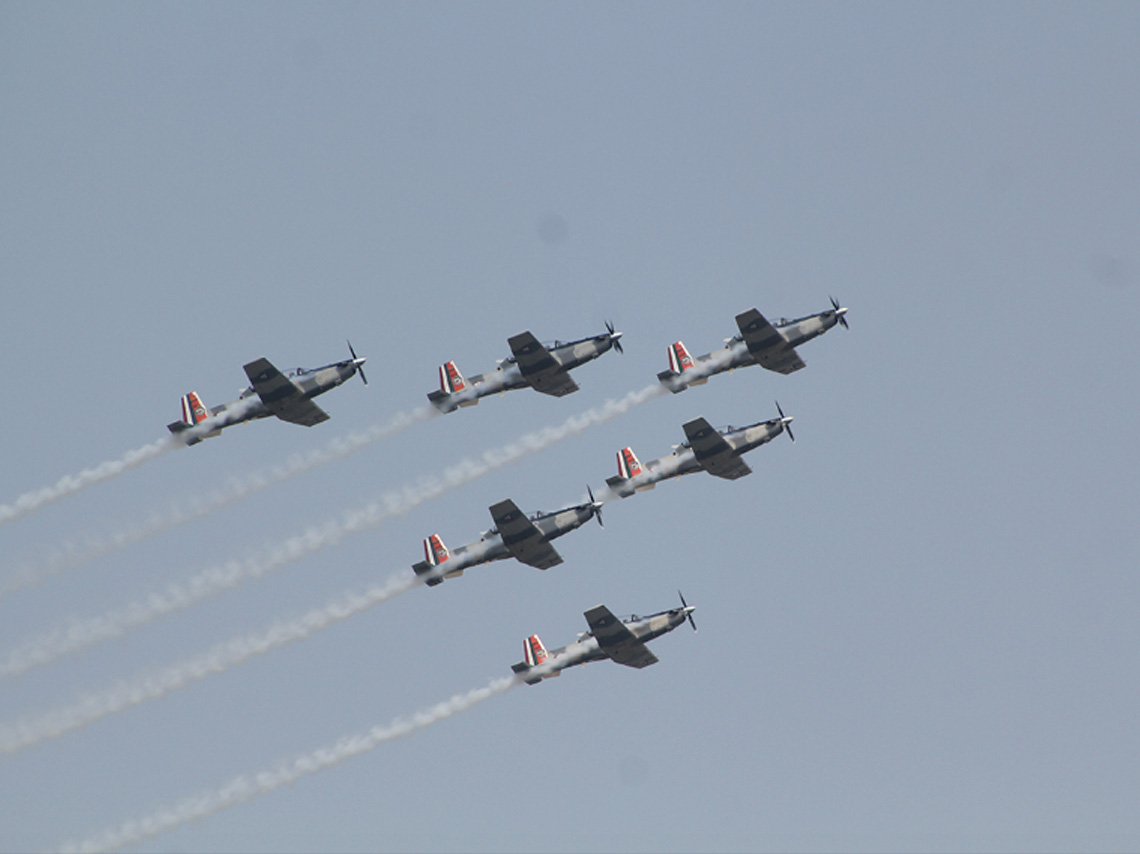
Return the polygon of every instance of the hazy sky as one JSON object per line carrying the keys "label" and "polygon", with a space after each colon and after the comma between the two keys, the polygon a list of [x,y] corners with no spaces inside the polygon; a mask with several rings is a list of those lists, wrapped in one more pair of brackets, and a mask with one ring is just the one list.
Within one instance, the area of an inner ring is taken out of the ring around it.
{"label": "hazy sky", "polygon": [[[8,409],[0,449],[1,505],[160,440],[191,388],[213,405],[234,399],[246,381],[241,365],[263,355],[283,369],[345,359],[350,338],[369,374],[320,399],[332,420],[311,429],[265,420],[167,454],[1,525],[0,584],[48,575],[0,598],[0,666],[19,650],[171,602],[208,569],[255,566],[260,577],[21,674],[0,676],[0,733],[74,706],[82,697],[133,696],[208,651],[409,575],[428,533],[458,547],[491,526],[488,506],[509,496],[527,511],[575,504],[616,472],[615,451],[631,444],[644,461],[667,453],[696,415],[722,426],[793,414],[796,444],[782,437],[748,456],[754,475],[731,483],[698,473],[605,507],[604,519],[557,541],[565,563],[544,573],[508,560],[379,602],[294,641],[0,758],[0,848],[14,852],[76,842],[508,676],[533,631],[554,647],[573,640],[598,602],[621,614],[695,604],[698,634],[683,627],[653,643],[660,664],[638,671],[603,662],[503,693],[412,735],[140,844],[150,851],[384,851],[1135,850],[1140,847],[1138,386],[1140,299],[1140,7],[1135,4],[616,4],[8,4],[0,6],[0,334]],[[802,348],[807,369],[786,377],[751,367],[660,398],[431,498],[422,480],[653,383],[675,339],[704,354],[735,332],[734,315],[754,306],[773,318],[823,310],[834,293],[851,322]],[[558,399],[520,390],[408,429],[231,502],[276,467],[423,407],[447,358],[469,375],[492,368],[516,332],[566,339],[601,332],[612,319],[626,347],[576,371],[580,392]],[[169,521],[224,498],[228,506],[174,527]],[[273,550],[303,531],[292,561]],[[92,557],[52,574],[57,557]],[[401,512],[378,525],[376,506]]]}

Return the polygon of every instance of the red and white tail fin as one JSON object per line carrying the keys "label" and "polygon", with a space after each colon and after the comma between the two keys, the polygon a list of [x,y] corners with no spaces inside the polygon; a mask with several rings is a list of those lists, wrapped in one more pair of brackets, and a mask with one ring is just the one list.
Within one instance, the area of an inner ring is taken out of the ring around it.
{"label": "red and white tail fin", "polygon": [[190,426],[196,425],[206,419],[209,415],[209,411],[202,401],[197,392],[193,391],[181,398],[181,402],[183,422]]}
{"label": "red and white tail fin", "polygon": [[669,359],[670,369],[674,374],[679,374],[693,367],[694,362],[682,341],[676,341],[669,349]]}
{"label": "red and white tail fin", "polygon": [[[167,425],[169,431],[173,434],[178,435],[187,431],[206,420],[212,413],[210,409],[206,407],[197,393],[192,391],[181,398],[182,420],[173,422]],[[197,431],[187,434],[190,438],[182,437],[186,444],[191,445],[196,444],[203,439],[220,435],[221,427],[219,426],[205,433]]]}
{"label": "red and white tail fin", "polygon": [[527,665],[532,668],[541,665],[547,661],[548,653],[546,648],[537,634],[533,634],[524,641],[524,658]]}
{"label": "red and white tail fin", "polygon": [[432,566],[436,566],[447,561],[450,556],[450,552],[438,534],[433,534],[423,541],[426,561]]}
{"label": "red and white tail fin", "polygon": [[467,390],[467,382],[457,368],[454,361],[449,361],[442,365],[439,370],[441,389],[445,394],[451,394]]}
{"label": "red and white tail fin", "polygon": [[643,470],[641,463],[631,447],[627,446],[618,452],[617,456],[619,476],[624,479],[631,479],[642,474]]}

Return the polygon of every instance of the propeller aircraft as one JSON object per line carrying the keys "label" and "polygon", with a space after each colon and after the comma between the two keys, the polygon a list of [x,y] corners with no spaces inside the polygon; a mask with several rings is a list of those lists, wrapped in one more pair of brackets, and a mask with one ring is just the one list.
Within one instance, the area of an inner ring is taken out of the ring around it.
{"label": "propeller aircraft", "polygon": [[329,419],[328,414],[313,402],[313,398],[340,385],[357,373],[367,386],[367,381],[362,367],[366,359],[357,355],[349,342],[351,358],[313,369],[300,368],[283,373],[263,357],[243,366],[251,385],[243,390],[236,401],[208,408],[195,390],[182,397],[182,420],[170,423],[167,428],[189,446],[218,435],[222,429],[231,425],[265,417],[274,416],[291,423],[312,426]]}
{"label": "propeller aircraft", "polygon": [[614,331],[613,323],[606,322],[606,333],[567,342],[555,341],[548,344],[540,343],[531,332],[526,331],[507,339],[512,355],[500,361],[493,371],[464,378],[452,360],[447,362],[439,368],[441,389],[427,394],[429,401],[440,411],[446,413],[478,403],[479,398],[507,390],[528,387],[545,394],[560,397],[576,391],[580,388],[569,375],[570,370],[599,357],[613,347],[619,354],[623,352],[620,340],[622,333]]}
{"label": "propeller aircraft", "polygon": [[790,427],[793,417],[785,415],[777,401],[778,417],[743,427],[729,427],[719,430],[712,427],[705,418],[696,418],[682,425],[688,441],[674,447],[670,454],[642,465],[631,447],[626,447],[617,453],[619,475],[607,479],[606,483],[610,490],[622,498],[629,497],[640,491],[653,489],[659,481],[702,470],[718,477],[733,480],[752,473],[752,469],[741,459],[741,455],[772,440],[782,432],[786,432],[791,441],[795,441]]}
{"label": "propeller aircraft", "polygon": [[549,542],[579,527],[594,516],[602,526],[601,509],[603,503],[596,500],[588,486],[589,502],[547,513],[539,512],[526,516],[510,498],[494,504],[489,509],[496,526],[482,534],[479,540],[450,551],[437,533],[424,540],[425,559],[413,565],[413,570],[430,586],[438,585],[446,578],[459,577],[469,567],[512,557],[525,564],[544,570],[562,563],[563,559]]}
{"label": "propeller aircraft", "polygon": [[795,348],[825,332],[837,324],[849,329],[845,315],[848,310],[831,297],[832,309],[793,320],[781,319],[772,325],[755,307],[735,317],[740,334],[726,340],[724,349],[693,358],[680,340],[669,347],[669,369],[658,374],[659,381],[674,394],[680,392],[692,385],[702,385],[711,375],[754,364],[787,375],[806,366]]}
{"label": "propeller aircraft", "polygon": [[696,630],[692,615],[695,606],[688,606],[681,595],[681,606],[646,617],[631,616],[620,620],[604,605],[598,605],[583,613],[590,629],[580,634],[575,642],[563,647],[548,651],[536,633],[524,641],[524,661],[512,665],[512,671],[529,684],[536,684],[544,679],[558,676],[567,668],[594,661],[608,659],[628,667],[641,668],[657,663],[659,659],[646,647],[646,642],[671,631],[686,621]]}

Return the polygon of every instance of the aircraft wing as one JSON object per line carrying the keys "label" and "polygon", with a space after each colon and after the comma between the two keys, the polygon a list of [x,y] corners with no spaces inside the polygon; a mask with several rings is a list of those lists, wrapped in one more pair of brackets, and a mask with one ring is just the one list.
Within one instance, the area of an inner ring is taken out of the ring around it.
{"label": "aircraft wing", "polygon": [[735,479],[750,474],[753,470],[732,449],[722,435],[703,417],[684,423],[683,427],[695,457],[701,468],[713,475],[727,479]]}
{"label": "aircraft wing", "polygon": [[521,375],[532,388],[542,393],[560,397],[578,390],[578,386],[550,351],[539,342],[530,332],[526,331],[508,339],[508,343],[519,367]]}
{"label": "aircraft wing", "polygon": [[750,353],[756,362],[764,368],[785,374],[789,374],[806,366],[803,360],[777,329],[770,324],[759,311],[754,308],[736,316],[736,321]]}
{"label": "aircraft wing", "polygon": [[539,569],[546,569],[559,564],[564,561],[534,523],[530,521],[514,502],[508,499],[491,506],[490,511],[503,544],[512,555],[521,562]]}
{"label": "aircraft wing", "polygon": [[630,667],[641,668],[654,664],[659,660],[644,643],[637,639],[628,628],[602,604],[587,611],[584,615],[599,646],[613,661]]}
{"label": "aircraft wing", "polygon": [[304,395],[290,379],[286,377],[264,357],[244,365],[244,369],[252,384],[254,389],[268,409],[281,420],[306,426],[312,426],[329,419],[328,414]]}

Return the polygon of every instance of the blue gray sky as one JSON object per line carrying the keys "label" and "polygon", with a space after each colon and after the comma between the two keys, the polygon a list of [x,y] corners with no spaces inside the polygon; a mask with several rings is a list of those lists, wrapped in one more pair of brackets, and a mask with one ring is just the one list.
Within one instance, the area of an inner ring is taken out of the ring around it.
{"label": "blue gray sky", "polygon": [[796,444],[781,439],[750,454],[754,475],[732,483],[696,474],[605,507],[605,520],[557,541],[565,563],[544,573],[504,560],[429,590],[415,589],[298,641],[0,759],[0,848],[12,852],[73,842],[506,676],[533,631],[553,646],[573,640],[593,604],[641,614],[673,606],[683,590],[701,631],[678,630],[654,643],[660,664],[639,672],[602,662],[498,696],[417,733],[135,847],[155,851],[1135,850],[1140,844],[1137,657],[1140,304],[1139,7],[1128,3],[884,4],[6,4],[0,10],[0,334],[8,407],[0,453],[2,504],[160,439],[191,388],[213,405],[237,397],[245,363],[263,355],[284,369],[347,357],[346,337],[367,360],[368,388],[355,381],[321,399],[332,420],[311,429],[265,420],[156,458],[2,526],[3,580],[187,508],[224,488],[422,406],[444,359],[476,374],[507,354],[506,338],[527,328],[543,339],[581,337],[616,322],[626,348],[576,371],[580,392],[558,400],[520,390],[438,418],[0,599],[0,658],[47,633],[81,625],[232,560],[264,560],[276,544],[456,464],[651,384],[677,338],[699,354],[719,347],[744,309],[795,317],[843,301],[851,324],[803,347],[807,369],[786,377],[751,368],[664,396],[229,591],[2,682],[0,721],[8,727],[105,692],[409,571],[430,532],[458,546],[492,525],[487,506],[509,496],[527,511],[574,504],[616,471],[614,452],[628,443],[646,460],[667,453],[696,415],[722,426],[793,414]]}

